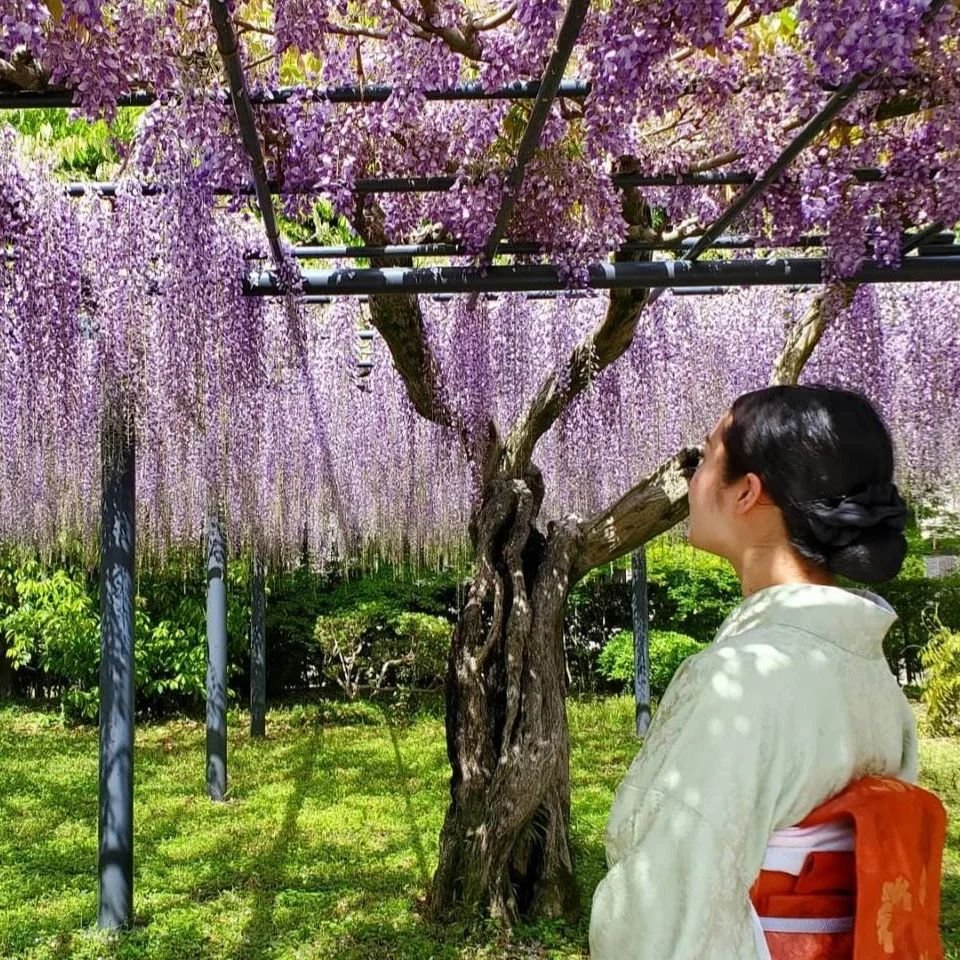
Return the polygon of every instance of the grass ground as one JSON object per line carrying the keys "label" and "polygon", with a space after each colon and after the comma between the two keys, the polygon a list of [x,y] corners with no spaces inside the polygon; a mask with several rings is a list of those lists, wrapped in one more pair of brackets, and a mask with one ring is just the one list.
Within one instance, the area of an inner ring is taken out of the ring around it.
{"label": "grass ground", "polygon": [[[142,727],[136,736],[136,928],[114,938],[95,931],[95,897],[97,741],[94,729],[64,729],[56,716],[16,707],[0,707],[0,957],[21,960],[361,960],[455,960],[586,957],[587,909],[579,925],[544,924],[519,930],[506,940],[492,927],[465,930],[430,926],[416,911],[433,866],[446,793],[447,772],[441,717],[423,715],[403,724],[368,706],[354,708],[306,707],[275,711],[268,718],[268,740],[250,742],[241,715],[231,716],[230,802],[214,805],[203,794],[204,737],[202,725],[181,721]],[[603,871],[602,831],[613,790],[635,752],[631,701],[621,698],[570,703],[573,756],[573,832],[585,906]],[[944,885],[944,923],[949,958],[960,960],[960,789],[960,741],[924,741],[923,781],[941,795],[953,814]]]}

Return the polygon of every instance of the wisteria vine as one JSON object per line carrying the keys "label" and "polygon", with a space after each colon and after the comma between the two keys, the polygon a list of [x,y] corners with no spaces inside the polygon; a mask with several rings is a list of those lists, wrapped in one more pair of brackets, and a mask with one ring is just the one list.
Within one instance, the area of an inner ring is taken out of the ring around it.
{"label": "wisteria vine", "polygon": [[[4,0],[0,7],[0,87],[25,82],[68,86],[84,116],[112,116],[122,94],[149,88],[156,95],[125,155],[118,197],[69,199],[51,169],[25,155],[9,130],[0,136],[0,538],[95,540],[104,398],[127,397],[137,439],[141,543],[153,551],[196,541],[211,504],[224,510],[232,541],[295,556],[306,534],[318,559],[348,550],[438,558],[462,550],[477,477],[456,432],[419,418],[381,340],[360,340],[370,329],[367,307],[355,300],[311,308],[293,296],[280,304],[244,299],[240,282],[264,239],[242,196],[219,200],[214,188],[245,186],[250,175],[227,100],[206,4],[132,0]],[[548,255],[577,266],[639,236],[623,217],[616,170],[650,173],[762,171],[840,84],[862,76],[864,89],[736,226],[775,247],[819,231],[836,276],[849,275],[865,257],[896,265],[905,228],[960,219],[960,10],[953,2],[931,15],[928,0],[666,0],[616,0],[592,7],[569,72],[591,83],[589,98],[557,100],[524,179],[508,238],[539,243]],[[530,107],[529,100],[433,101],[424,92],[472,82],[492,87],[540,76],[564,10],[559,0],[521,0],[502,9],[461,0],[277,0],[231,4],[255,91],[294,83],[293,98],[257,107],[259,133],[287,216],[301,219],[321,197],[354,226],[360,211],[390,243],[444,238],[477,253],[488,238]],[[665,296],[643,316],[633,347],[564,413],[535,452],[547,482],[546,515],[597,510],[621,494],[679,445],[699,436],[735,394],[766,382],[786,327],[813,295],[755,289],[704,299]],[[960,376],[956,285],[863,289],[829,330],[806,376],[860,387],[877,400],[897,435],[903,481],[922,495],[957,485]],[[440,368],[443,396],[469,436],[494,421],[505,435],[544,378],[604,313],[605,296],[534,301],[506,294],[493,301],[422,302],[428,341]],[[645,189],[653,214],[648,233],[694,234],[718,215],[738,188],[700,185]],[[358,179],[442,175],[455,178],[450,191],[360,197]],[[395,92],[383,103],[339,104],[315,92],[326,87],[390,84]]]}

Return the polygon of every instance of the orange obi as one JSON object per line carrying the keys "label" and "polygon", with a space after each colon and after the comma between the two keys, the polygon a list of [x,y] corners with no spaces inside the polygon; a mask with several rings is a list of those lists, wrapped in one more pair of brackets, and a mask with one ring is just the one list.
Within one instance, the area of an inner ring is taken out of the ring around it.
{"label": "orange obi", "polygon": [[867,777],[856,782],[812,812],[798,827],[776,832],[770,840],[760,874],[750,892],[756,919],[758,950],[763,960],[825,960],[943,960],[939,923],[941,861],[946,835],[946,814],[940,800],[924,789],[895,779]]}

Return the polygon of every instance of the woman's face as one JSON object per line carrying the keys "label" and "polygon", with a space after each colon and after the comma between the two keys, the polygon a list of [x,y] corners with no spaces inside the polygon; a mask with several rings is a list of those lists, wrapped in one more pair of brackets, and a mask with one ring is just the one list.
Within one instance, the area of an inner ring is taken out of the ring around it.
{"label": "woman's face", "polygon": [[703,448],[703,457],[689,484],[689,506],[690,518],[688,540],[692,546],[725,557],[729,558],[739,532],[736,515],[737,490],[732,485],[725,485],[724,480],[725,454],[723,443],[723,436],[729,417],[729,413],[721,417],[708,436]]}

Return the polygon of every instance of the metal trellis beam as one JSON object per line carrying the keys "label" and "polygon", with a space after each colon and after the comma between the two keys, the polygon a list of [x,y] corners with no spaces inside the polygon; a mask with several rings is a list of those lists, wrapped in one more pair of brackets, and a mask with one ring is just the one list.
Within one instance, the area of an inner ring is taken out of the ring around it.
{"label": "metal trellis beam", "polygon": [[[386,102],[395,90],[391,85],[343,85],[323,88],[281,87],[269,90],[251,91],[250,102],[259,106],[282,105],[297,97],[320,102],[366,104]],[[443,102],[513,99],[518,100],[534,99],[540,94],[541,80],[515,82],[487,90],[479,83],[471,83],[445,88],[433,88],[422,91],[425,100]],[[39,91],[0,91],[0,110],[75,107],[74,90],[53,88]],[[558,95],[565,98],[581,100],[589,96],[590,86],[588,81],[572,79],[559,84]],[[121,108],[150,106],[159,99],[152,91],[138,91],[119,97],[116,105]],[[218,91],[217,99],[229,103],[230,91]]]}
{"label": "metal trellis beam", "polygon": [[[551,264],[476,267],[384,268],[356,268],[332,270],[302,270],[303,294],[350,296],[382,294],[446,294],[496,292],[563,291],[570,285],[559,267]],[[606,262],[588,266],[588,289],[694,287],[722,287],[756,285],[791,286],[822,283],[827,263],[820,258],[788,258],[771,260]],[[960,255],[907,257],[897,269],[867,262],[848,281],[856,283],[960,281]],[[278,296],[282,292],[274,270],[262,270],[247,278],[244,291],[251,296]]]}
{"label": "metal trellis beam", "polygon": [[785,148],[764,173],[750,184],[728,207],[704,233],[694,247],[684,253],[684,260],[696,260],[702,252],[708,249],[713,240],[719,236],[779,178],[790,164],[833,120],[852,99],[866,78],[859,73],[829,98],[828,103],[808,121],[797,135]]}
{"label": "metal trellis beam", "polygon": [[500,207],[484,250],[484,258],[490,261],[495,253],[515,208],[526,167],[536,151],[553,103],[559,90],[562,77],[577,40],[591,0],[569,0],[558,34],[555,47],[551,55],[542,79],[540,90],[535,100],[502,195]]}
{"label": "metal trellis beam", "polygon": [[[424,243],[379,246],[343,245],[291,247],[287,253],[297,259],[342,259],[408,257],[444,257],[467,256],[471,253],[460,243]],[[826,239],[819,235],[804,235],[791,242],[780,242],[743,235],[725,235],[715,239],[710,249],[785,249],[822,248]],[[682,251],[693,247],[698,241],[698,237],[671,240],[629,241],[614,249],[622,252],[643,251]],[[943,230],[942,224],[939,231],[924,232],[925,236],[911,235],[907,238],[914,244],[910,249],[921,246],[925,249],[936,247],[949,252],[955,241],[953,233]],[[496,255],[539,256],[549,252],[542,244],[531,242],[503,242],[497,247]],[[253,252],[247,255],[248,260],[264,259],[265,254]]]}
{"label": "metal trellis beam", "polygon": [[263,220],[264,228],[275,260],[278,265],[283,261],[282,248],[266,171],[264,157],[241,61],[238,41],[227,3],[223,0],[208,0],[217,37],[217,47],[225,66],[231,98],[236,114],[244,148],[250,160],[256,198]]}
{"label": "metal trellis beam", "polygon": [[[610,177],[615,187],[662,187],[740,185],[750,185],[757,182],[758,174],[751,171],[712,171],[704,173],[615,174]],[[356,194],[394,194],[446,192],[454,188],[459,180],[456,176],[424,176],[371,178],[358,178],[351,184]],[[68,183],[65,188],[69,196],[80,197],[92,192],[105,197],[117,196],[119,185],[115,182],[76,182]],[[320,195],[325,191],[322,187],[291,184],[281,186],[267,180],[267,193],[288,196]],[[257,194],[256,184],[245,183],[234,186],[219,185],[212,188],[213,194],[219,196],[248,196]],[[886,176],[881,168],[857,168],[849,171],[854,180],[862,183],[882,181]],[[142,194],[149,196],[164,194],[166,187],[162,184],[151,183],[140,186]]]}
{"label": "metal trellis beam", "polygon": [[[764,173],[748,186],[703,234],[693,248],[684,252],[682,259],[686,261],[695,261],[703,251],[708,249],[715,238],[719,236],[767,189],[780,177],[797,156],[818,137],[849,103],[865,83],[873,79],[869,73],[859,72],[832,94],[822,109],[806,122],[799,132]],[[943,5],[945,0],[932,0],[922,19],[928,21]],[[649,302],[656,299],[657,294],[653,294]]]}

